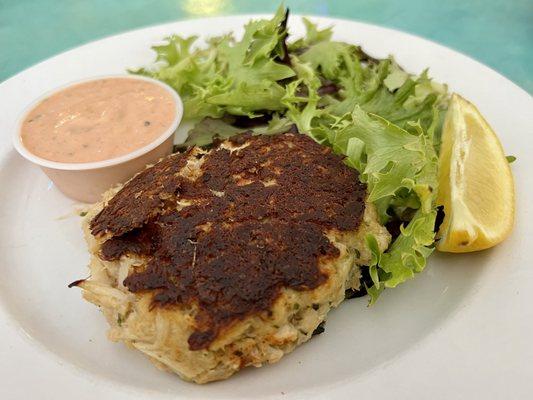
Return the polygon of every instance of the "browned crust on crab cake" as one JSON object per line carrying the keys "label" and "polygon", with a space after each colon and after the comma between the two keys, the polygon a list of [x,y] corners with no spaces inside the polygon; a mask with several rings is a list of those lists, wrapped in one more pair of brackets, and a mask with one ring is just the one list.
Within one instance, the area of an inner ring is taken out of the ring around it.
{"label": "browned crust on crab cake", "polygon": [[[123,284],[132,292],[153,292],[152,307],[197,306],[195,329],[188,339],[189,349],[196,350],[207,348],[223,328],[256,313],[267,312],[284,287],[299,291],[315,289],[329,278],[319,269],[319,262],[338,257],[339,251],[328,239],[324,232],[331,230],[342,232],[355,231],[360,224],[365,208],[366,187],[359,182],[358,173],[344,164],[342,158],[303,134],[287,134],[268,136],[238,135],[225,144],[218,143],[208,154],[180,154],[171,156],[139,174],[122,188],[90,223],[92,235],[106,237],[99,255],[103,260],[116,260],[125,255],[143,255],[148,262],[128,275]],[[199,176],[191,179],[179,173],[191,158],[201,163]]]}

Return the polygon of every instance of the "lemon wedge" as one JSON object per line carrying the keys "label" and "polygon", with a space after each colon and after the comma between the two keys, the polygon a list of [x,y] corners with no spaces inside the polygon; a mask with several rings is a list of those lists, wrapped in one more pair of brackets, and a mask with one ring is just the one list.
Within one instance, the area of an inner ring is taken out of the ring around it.
{"label": "lemon wedge", "polygon": [[514,184],[511,170],[498,137],[475,106],[457,94],[453,94],[443,127],[441,150],[439,161],[439,187],[437,203],[444,206],[445,217],[437,235],[437,249],[446,252],[470,252],[490,248],[503,241],[511,232],[514,222],[515,207]]}

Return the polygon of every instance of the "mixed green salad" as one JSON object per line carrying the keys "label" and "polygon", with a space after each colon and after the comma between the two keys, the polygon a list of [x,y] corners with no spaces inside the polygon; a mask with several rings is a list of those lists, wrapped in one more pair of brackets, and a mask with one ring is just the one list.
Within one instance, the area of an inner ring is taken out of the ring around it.
{"label": "mixed green salad", "polygon": [[272,134],[286,131],[291,128],[344,155],[346,164],[359,171],[361,180],[368,185],[368,198],[377,208],[380,220],[393,234],[394,240],[386,252],[380,252],[375,238],[369,235],[366,239],[373,255],[368,271],[367,291],[373,304],[384,289],[394,287],[423,270],[434,246],[436,218],[437,160],[442,124],[448,101],[446,86],[433,82],[425,71],[418,76],[405,72],[392,58],[376,59],[368,55],[358,46],[332,40],[332,27],[321,30],[307,19],[303,20],[307,32],[305,37],[290,42],[287,27],[288,11],[281,6],[271,20],[250,21],[246,26],[242,39],[237,40],[230,34],[208,39],[204,45],[196,46],[197,37],[169,36],[163,45],[153,47],[157,54],[156,64],[133,72],[165,81],[181,95],[185,108],[185,117],[196,122],[184,146],[209,145],[215,137],[225,138],[249,128],[257,134]]}

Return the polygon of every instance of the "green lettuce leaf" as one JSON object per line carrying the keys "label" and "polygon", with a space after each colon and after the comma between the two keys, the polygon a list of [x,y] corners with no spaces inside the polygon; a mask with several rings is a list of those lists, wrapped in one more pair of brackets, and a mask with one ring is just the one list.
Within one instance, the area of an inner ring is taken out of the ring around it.
{"label": "green lettuce leaf", "polygon": [[179,145],[178,148],[187,148],[193,146],[205,147],[211,145],[215,139],[219,139],[224,140],[241,133],[249,132],[255,135],[271,135],[283,133],[290,131],[294,125],[289,119],[282,117],[276,114],[268,123],[267,125],[263,125],[249,129],[235,126],[235,119],[230,116],[222,118],[215,118],[207,117],[196,123],[192,129],[188,132],[188,136],[185,142]]}
{"label": "green lettuce leaf", "polygon": [[400,234],[385,253],[380,254],[375,239],[367,238],[367,242],[373,253],[373,261],[369,268],[374,285],[367,289],[373,303],[385,287],[393,287],[406,280],[411,278],[425,267],[427,258],[431,253],[434,240],[434,229],[436,214],[434,201],[437,188],[437,155],[430,137],[418,125],[413,133],[407,131],[377,115],[367,113],[357,106],[352,113],[336,123],[333,129],[328,130],[327,142],[336,151],[346,156],[345,162],[360,171],[362,180],[368,184],[368,200],[376,204],[381,222],[387,222],[390,218],[390,210],[402,215],[406,210],[412,210],[413,217],[401,230]]}
{"label": "green lettuce leaf", "polygon": [[370,304],[374,304],[382,292],[386,287],[393,288],[405,281],[414,277],[415,273],[421,272],[426,266],[427,259],[433,251],[434,235],[434,228],[436,216],[435,209],[428,213],[418,210],[412,219],[406,226],[402,226],[401,233],[385,253],[380,253],[376,239],[370,235],[367,238],[367,244],[372,253],[372,261],[369,267],[373,285],[367,288],[368,293],[370,297]]}
{"label": "green lettuce leaf", "polygon": [[156,54],[156,64],[151,68],[143,68],[132,72],[152,77],[166,82],[181,95],[184,102],[185,118],[221,117],[226,114],[255,116],[267,111],[281,111],[283,107],[280,99],[286,94],[280,81],[293,77],[295,73],[291,67],[282,62],[286,58],[284,42],[287,36],[286,25],[287,11],[281,6],[271,20],[250,21],[245,27],[244,35],[240,41],[235,41],[231,34],[209,39],[207,47],[192,49],[197,37],[182,38],[175,35],[168,37],[165,44],[152,47]]}

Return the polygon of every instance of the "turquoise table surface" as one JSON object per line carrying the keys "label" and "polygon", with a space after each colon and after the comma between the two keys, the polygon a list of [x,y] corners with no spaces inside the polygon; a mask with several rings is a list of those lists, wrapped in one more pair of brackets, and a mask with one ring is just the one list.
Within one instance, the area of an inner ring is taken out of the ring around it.
{"label": "turquoise table surface", "polygon": [[[339,17],[362,21],[406,31],[435,41],[462,52],[491,67],[506,76],[529,92],[533,94],[533,0],[418,0],[402,1],[368,0],[289,0],[284,2],[293,13]],[[155,24],[202,16],[273,12],[277,6],[278,1],[244,0],[126,0],[122,1],[106,0],[0,0],[0,82],[30,66],[55,54],[93,40],[124,31]]]}

